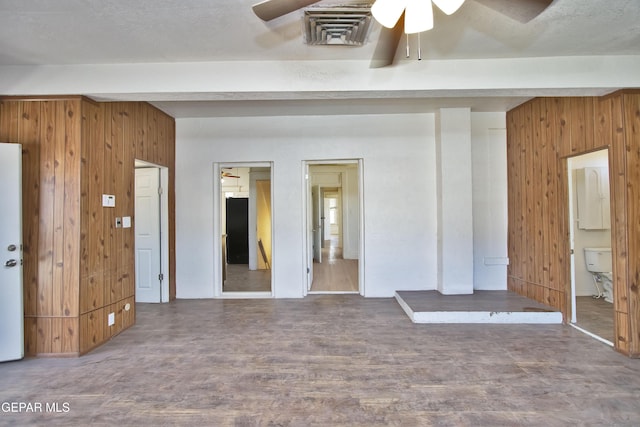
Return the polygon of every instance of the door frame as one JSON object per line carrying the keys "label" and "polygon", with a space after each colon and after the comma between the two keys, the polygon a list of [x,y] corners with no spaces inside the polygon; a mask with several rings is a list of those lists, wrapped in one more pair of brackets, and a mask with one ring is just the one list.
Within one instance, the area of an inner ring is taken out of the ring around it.
{"label": "door frame", "polygon": [[[141,160],[135,158],[135,168],[157,168],[159,171],[159,182],[162,189],[160,196],[160,273],[163,277],[160,288],[160,303],[169,303],[170,275],[169,250],[169,202],[168,198],[169,188],[169,168],[164,166]],[[138,218],[134,218],[134,227]],[[135,252],[135,238],[134,240],[134,254]],[[137,278],[137,271],[135,275]]]}
{"label": "door frame", "polygon": [[[307,296],[311,287],[313,278],[313,235],[309,232],[313,226],[312,222],[311,201],[311,179],[309,167],[313,165],[332,165],[357,164],[358,196],[359,211],[358,240],[358,293],[362,296],[366,296],[365,279],[365,244],[364,221],[365,215],[364,192],[364,162],[362,158],[355,158],[353,159],[335,159],[313,160],[303,160],[302,169],[302,204],[303,232],[302,283],[303,297]],[[342,198],[344,199],[345,193],[344,188],[342,191]],[[344,209],[344,203],[342,203],[342,209]]]}
{"label": "door frame", "polygon": [[[275,217],[276,213],[274,209],[274,166],[273,162],[267,161],[252,161],[248,162],[217,162],[213,163],[213,207],[214,211],[213,232],[213,240],[214,244],[213,251],[213,292],[214,298],[238,299],[257,298],[271,298],[275,297],[275,272],[276,258],[274,249],[276,240],[274,231]],[[222,186],[220,180],[221,173],[223,168],[259,168],[268,166],[271,192],[270,202],[271,206],[271,261],[270,265],[271,283],[271,290],[268,292],[223,292],[223,276],[222,223],[224,219],[222,213]]]}
{"label": "door frame", "polygon": [[[569,290],[570,314],[569,325],[576,329],[609,346],[615,347],[614,343],[579,326],[577,317],[576,272],[575,249],[575,235],[577,212],[577,208],[574,204],[575,193],[574,192],[574,182],[572,162],[576,158],[600,151],[606,151],[607,159],[607,167],[610,175],[611,171],[611,146],[590,151],[576,153],[562,159],[566,164],[567,179],[566,183],[567,185],[566,192],[567,198],[566,202],[568,219],[569,259],[570,277]],[[614,318],[614,337],[615,335],[615,317],[614,302],[611,307],[612,315]],[[609,182],[609,194],[612,194],[612,185],[613,181],[610,177]],[[610,247],[613,247],[613,224],[611,227],[611,240]],[[613,279],[613,283],[616,283],[615,271],[612,271]],[[613,289],[615,299],[615,285]]]}

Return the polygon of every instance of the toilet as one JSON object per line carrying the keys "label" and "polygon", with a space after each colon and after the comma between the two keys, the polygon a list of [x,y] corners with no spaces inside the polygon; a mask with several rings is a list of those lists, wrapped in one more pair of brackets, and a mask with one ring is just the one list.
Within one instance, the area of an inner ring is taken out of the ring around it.
{"label": "toilet", "polygon": [[605,302],[613,303],[612,263],[611,248],[601,248],[584,248],[585,260],[588,271],[593,275],[594,285],[597,291],[597,295],[594,295],[594,298],[599,298],[604,297]]}

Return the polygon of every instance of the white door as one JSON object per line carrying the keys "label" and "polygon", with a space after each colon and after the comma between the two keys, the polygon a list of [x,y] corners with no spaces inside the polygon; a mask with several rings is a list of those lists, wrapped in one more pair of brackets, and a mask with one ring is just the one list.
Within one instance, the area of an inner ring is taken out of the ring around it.
{"label": "white door", "polygon": [[0,212],[0,362],[20,359],[24,357],[23,294],[22,237],[22,210],[21,169],[22,162],[21,145],[0,143],[0,200],[2,200]]}
{"label": "white door", "polygon": [[306,203],[305,210],[306,214],[307,242],[307,249],[306,253],[307,257],[307,291],[311,289],[313,281],[313,239],[312,196],[311,179],[309,171],[309,165],[305,164],[305,175],[307,188],[306,191]]}
{"label": "white door", "polygon": [[136,289],[135,298],[136,302],[155,303],[161,303],[161,286],[162,278],[161,274],[160,213],[159,176],[160,172],[158,168],[142,168],[135,171],[135,248],[136,270]]}
{"label": "white door", "polygon": [[319,186],[312,186],[312,204],[313,226],[313,254],[314,260],[321,264],[322,260],[322,245],[323,241],[322,234],[322,205],[321,201],[322,197],[322,193]]}

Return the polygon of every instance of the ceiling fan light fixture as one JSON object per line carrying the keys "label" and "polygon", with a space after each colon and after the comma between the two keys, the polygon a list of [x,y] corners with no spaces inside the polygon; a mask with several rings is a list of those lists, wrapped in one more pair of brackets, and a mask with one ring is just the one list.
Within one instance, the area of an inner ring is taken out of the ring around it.
{"label": "ceiling fan light fixture", "polygon": [[371,12],[376,21],[386,28],[393,28],[400,18],[407,5],[407,1],[397,0],[377,0],[371,7]]}
{"label": "ceiling fan light fixture", "polygon": [[419,0],[408,0],[405,13],[405,25],[404,32],[407,34],[413,34],[431,30],[434,26],[433,10],[431,1]]}
{"label": "ceiling fan light fixture", "polygon": [[450,15],[454,13],[461,7],[465,0],[432,0],[435,5],[443,12],[448,15]]}

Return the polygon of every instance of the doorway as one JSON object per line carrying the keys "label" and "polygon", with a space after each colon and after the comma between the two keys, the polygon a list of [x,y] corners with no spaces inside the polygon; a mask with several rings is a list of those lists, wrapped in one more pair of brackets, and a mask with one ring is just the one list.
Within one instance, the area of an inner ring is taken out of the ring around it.
{"label": "doorway", "polygon": [[216,164],[216,182],[221,220],[219,225],[220,235],[220,256],[221,266],[219,280],[219,295],[227,297],[259,297],[272,296],[272,200],[271,177],[272,169],[270,163],[248,163],[244,164]]}
{"label": "doorway", "polygon": [[571,325],[613,347],[614,336],[613,279],[611,251],[610,188],[609,177],[609,153],[606,149],[569,158],[568,165],[569,222],[571,257],[571,294],[572,312]]}
{"label": "doorway", "polygon": [[363,218],[362,199],[362,173],[361,160],[345,160],[344,161],[306,162],[304,167],[307,189],[303,207],[306,214],[305,234],[307,242],[306,247],[306,281],[305,294],[335,293],[358,293],[364,296],[363,277],[363,260],[362,230]]}
{"label": "doorway", "polygon": [[[135,243],[135,299],[137,303],[163,303],[169,301],[169,248],[168,196],[168,168],[143,161],[135,160],[135,211],[134,215]],[[132,224],[123,218],[122,223],[123,228]]]}

